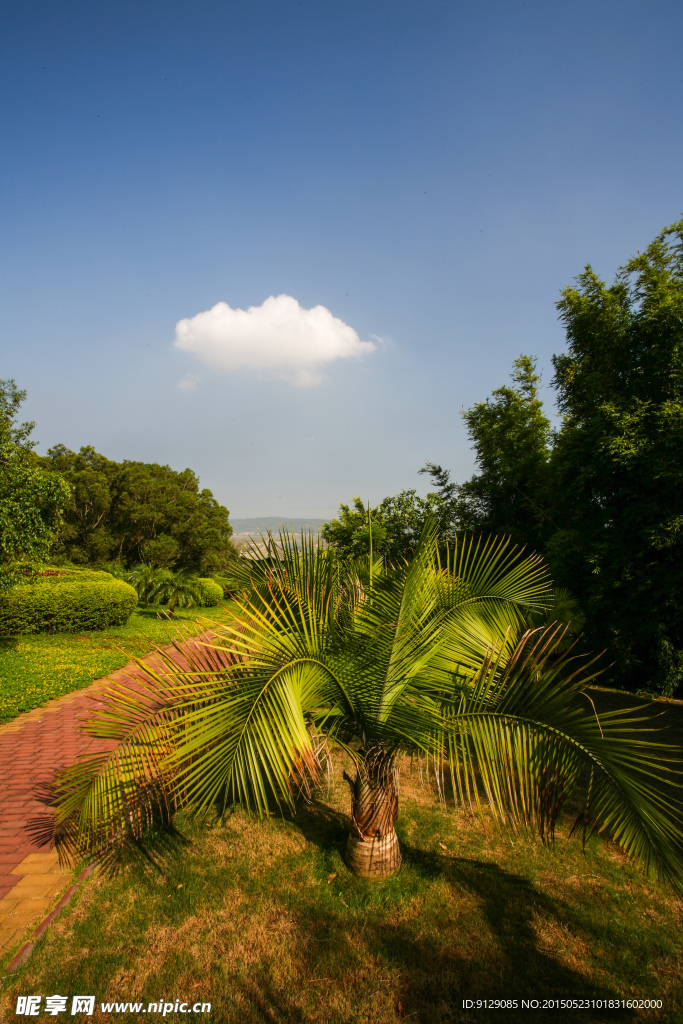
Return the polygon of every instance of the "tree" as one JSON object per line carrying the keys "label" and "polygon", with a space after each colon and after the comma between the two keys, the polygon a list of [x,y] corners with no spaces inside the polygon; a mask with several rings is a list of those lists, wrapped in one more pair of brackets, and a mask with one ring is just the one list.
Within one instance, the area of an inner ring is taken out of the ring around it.
{"label": "tree", "polygon": [[283,535],[267,560],[241,566],[243,592],[234,602],[236,622],[217,629],[214,643],[187,653],[187,669],[169,657],[147,669],[144,689],[118,684],[84,727],[92,735],[119,741],[115,751],[84,758],[60,776],[54,794],[57,837],[75,856],[110,849],[128,836],[138,840],[155,813],[167,818],[183,802],[199,811],[234,804],[265,816],[272,802],[294,808],[297,788],[307,794],[320,775],[326,744],[338,744],[351,759],[352,826],[345,857],[351,870],[373,877],[390,874],[401,858],[394,826],[398,813],[397,771],[402,751],[431,759],[441,780],[447,774],[456,798],[478,807],[487,800],[499,820],[514,828],[536,827],[543,838],[551,838],[562,807],[571,797],[579,806],[575,827],[585,836],[606,829],[629,855],[683,886],[683,837],[678,824],[680,809],[661,788],[665,750],[638,729],[638,712],[612,713],[599,721],[584,687],[596,673],[591,663],[580,664],[572,653],[556,654],[562,630],[527,631],[525,611],[549,605],[550,580],[539,556],[522,554],[507,540],[461,541],[445,563],[440,557],[435,528],[428,526],[411,560],[358,575],[358,564],[340,562],[332,549]]}
{"label": "tree", "polygon": [[152,594],[152,600],[156,603],[167,605],[171,616],[176,607],[191,607],[201,604],[202,594],[201,587],[195,575],[184,569],[173,572],[167,569],[161,569],[157,585]]}
{"label": "tree", "polygon": [[542,549],[545,540],[553,530],[553,522],[549,512],[549,466],[551,451],[551,429],[538,394],[540,376],[536,371],[536,359],[522,354],[514,363],[512,376],[513,386],[503,386],[494,391],[490,399],[477,404],[463,413],[480,472],[457,489],[461,522],[469,529],[511,536],[516,542]]}
{"label": "tree", "polygon": [[19,409],[27,393],[18,389],[14,380],[0,380],[0,568],[0,587],[4,588],[16,581],[16,573],[10,569],[11,564],[21,560],[41,560],[45,557],[62,520],[63,510],[70,498],[68,483],[57,472],[45,472],[33,450],[36,444],[29,438],[35,426],[33,422],[16,423]]}
{"label": "tree", "polygon": [[129,461],[117,463],[107,459],[88,446],[75,453],[59,444],[48,451],[45,464],[60,470],[73,486],[73,499],[66,513],[66,522],[55,547],[55,554],[78,563],[97,563],[115,560],[130,566],[143,562],[166,568],[187,569],[193,572],[211,573],[227,568],[234,556],[228,510],[219,503],[208,489],[200,489],[197,477],[189,468],[179,473],[166,466]]}
{"label": "tree", "polygon": [[341,504],[337,518],[323,525],[320,532],[324,541],[334,547],[339,557],[346,558],[362,557],[367,552],[369,539],[369,521],[372,525],[373,547],[377,553],[390,561],[409,556],[414,550],[428,520],[438,522],[444,541],[450,532],[450,503],[438,492],[430,493],[424,498],[418,496],[415,490],[404,490],[398,495],[385,498],[375,508],[367,508],[360,497],[354,497],[352,505]]}
{"label": "tree", "polygon": [[71,500],[65,512],[64,522],[54,545],[54,554],[76,564],[101,563],[113,557],[117,549],[116,539],[112,532],[110,518],[112,493],[119,465],[100,454],[91,446],[83,446],[77,454],[60,444],[49,449],[43,464],[61,473],[71,486]]}
{"label": "tree", "polygon": [[683,451],[683,219],[662,232],[647,249],[621,268],[612,287],[605,285],[588,265],[573,287],[564,288],[558,307],[567,332],[568,351],[553,358],[561,426],[553,433],[538,395],[539,380],[532,357],[522,356],[514,363],[513,387],[503,387],[464,413],[480,472],[455,490],[458,528],[506,534],[546,555],[556,582],[576,596],[591,646],[607,649],[613,662],[612,680],[622,686],[673,695],[683,684]]}
{"label": "tree", "polygon": [[127,561],[149,560],[162,538],[171,538],[178,543],[178,553],[174,563],[175,567],[207,572],[224,567],[233,555],[229,539],[232,532],[228,519],[228,511],[218,503],[209,490],[199,490],[197,476],[189,469],[176,473],[170,467],[136,462],[123,462],[114,483],[111,512],[112,530],[118,541],[120,554]]}
{"label": "tree", "polygon": [[122,578],[135,588],[139,599],[145,607],[156,601],[156,594],[171,575],[170,570],[152,565],[148,563],[142,563],[129,570],[121,571],[118,565],[110,566],[107,571]]}
{"label": "tree", "polygon": [[630,687],[649,686],[670,696],[683,681],[683,447],[683,219],[661,233],[647,249],[624,265],[609,288],[588,265],[574,287],[565,288],[558,306],[567,332],[568,352],[554,357],[554,382],[563,419],[552,457],[554,517],[561,528],[549,539],[548,550],[556,577],[580,597],[592,642],[607,646],[616,661],[616,676]]}

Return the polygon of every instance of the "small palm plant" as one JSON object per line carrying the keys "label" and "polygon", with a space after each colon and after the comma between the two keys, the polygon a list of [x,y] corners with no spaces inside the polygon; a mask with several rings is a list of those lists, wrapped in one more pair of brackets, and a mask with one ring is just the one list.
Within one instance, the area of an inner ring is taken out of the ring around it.
{"label": "small palm plant", "polygon": [[135,588],[139,599],[146,608],[150,602],[155,603],[156,593],[172,574],[169,569],[157,567],[147,563],[140,563],[127,573],[127,581]]}
{"label": "small palm plant", "polygon": [[192,607],[201,603],[202,597],[201,585],[194,574],[184,568],[174,572],[170,569],[142,563],[127,572],[124,578],[135,587],[139,598],[146,608],[149,604],[166,604],[172,616],[176,607]]}
{"label": "small palm plant", "polygon": [[500,822],[512,828],[536,829],[544,840],[552,839],[557,820],[570,795],[580,807],[573,826],[585,837],[604,829],[629,855],[678,885],[683,881],[680,811],[662,789],[662,779],[675,777],[671,749],[653,741],[638,710],[597,715],[586,686],[596,675],[595,665],[561,649],[562,627],[528,630],[527,616],[552,604],[551,584],[541,558],[515,550],[506,540],[463,541],[442,558],[433,528],[428,527],[411,561],[385,566],[374,559],[344,564],[310,538],[282,535],[268,557],[242,561],[240,594],[234,600],[236,622],[222,628],[182,667],[168,657],[146,668],[143,686],[113,686],[107,702],[85,726],[92,735],[118,742],[112,753],[86,757],[62,774],[55,790],[56,825],[77,856],[112,848],[131,833],[137,838],[155,814],[169,817],[183,803],[201,811],[238,805],[263,816],[274,802],[295,809],[297,791],[308,795],[321,773],[325,751],[335,744],[350,758],[351,824],[345,858],[351,871],[369,877],[385,877],[397,868],[402,857],[394,826],[399,812],[397,778],[400,754],[413,753],[430,760],[456,799],[480,811],[486,803]]}
{"label": "small palm plant", "polygon": [[192,607],[202,603],[202,594],[201,585],[194,574],[187,570],[182,569],[177,571],[163,570],[164,575],[159,578],[157,584],[153,589],[152,598],[155,603],[166,604],[172,616],[176,607]]}

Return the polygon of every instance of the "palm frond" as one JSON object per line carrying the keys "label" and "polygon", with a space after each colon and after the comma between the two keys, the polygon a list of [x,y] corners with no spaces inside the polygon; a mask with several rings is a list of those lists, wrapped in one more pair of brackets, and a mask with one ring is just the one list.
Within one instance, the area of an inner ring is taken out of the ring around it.
{"label": "palm frond", "polygon": [[507,538],[464,536],[455,540],[453,547],[446,552],[445,565],[442,565],[437,549],[435,553],[437,565],[446,570],[442,574],[441,600],[445,608],[457,608],[468,602],[480,602],[487,599],[530,608],[548,608],[552,603],[552,584],[546,564],[540,555],[533,553],[527,555]]}
{"label": "palm frond", "polygon": [[614,712],[598,717],[584,690],[597,673],[594,663],[574,657],[571,651],[560,654],[563,630],[554,628],[525,634],[504,666],[499,655],[492,654],[468,685],[455,688],[451,702],[444,702],[444,718],[450,725],[437,740],[448,763],[456,796],[480,805],[480,790],[496,815],[511,827],[535,828],[543,838],[552,839],[559,815],[570,798],[581,803],[573,828],[581,830],[585,839],[595,831],[606,831],[632,859],[679,886],[683,884],[683,806],[663,788],[681,780],[680,752],[652,738],[653,730],[645,726],[642,709]]}
{"label": "palm frond", "polygon": [[195,643],[190,650],[181,649],[182,660],[159,650],[153,659],[139,660],[136,679],[110,686],[101,697],[102,704],[83,726],[92,737],[112,743],[112,751],[84,757],[60,775],[52,793],[57,826],[76,825],[61,832],[76,836],[72,844],[75,852],[101,852],[132,834],[138,837],[155,816],[168,821],[176,808],[190,804],[199,812],[215,805],[240,804],[260,815],[267,813],[271,798],[292,808],[296,789],[306,793],[321,771],[315,724],[323,710],[330,723],[344,698],[331,670],[310,658],[292,658],[290,648],[268,650],[246,661],[237,650],[210,643]]}

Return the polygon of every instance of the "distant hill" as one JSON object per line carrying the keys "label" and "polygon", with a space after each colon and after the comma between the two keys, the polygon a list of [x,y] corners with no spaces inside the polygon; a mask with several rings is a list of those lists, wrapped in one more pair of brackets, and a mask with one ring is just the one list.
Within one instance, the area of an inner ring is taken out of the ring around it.
{"label": "distant hill", "polygon": [[233,528],[233,540],[250,536],[259,536],[259,534],[266,534],[270,530],[276,535],[280,527],[287,528],[299,534],[302,528],[317,533],[321,527],[329,519],[307,518],[309,519],[278,517],[256,517],[245,519],[231,519],[230,522]]}

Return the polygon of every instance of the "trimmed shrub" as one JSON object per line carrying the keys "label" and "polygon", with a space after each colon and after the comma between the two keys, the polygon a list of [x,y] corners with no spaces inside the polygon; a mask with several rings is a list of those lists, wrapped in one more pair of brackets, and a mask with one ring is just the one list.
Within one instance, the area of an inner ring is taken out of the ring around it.
{"label": "trimmed shrub", "polygon": [[48,567],[32,582],[19,584],[0,597],[0,634],[13,635],[32,633],[75,632],[101,629],[114,625],[122,625],[127,621],[137,602],[137,594],[133,587],[121,580],[113,578],[109,573],[65,567]]}
{"label": "trimmed shrub", "polygon": [[201,596],[200,605],[206,607],[216,606],[218,602],[223,599],[223,589],[216,581],[211,578],[197,578],[196,583]]}

